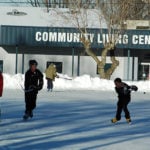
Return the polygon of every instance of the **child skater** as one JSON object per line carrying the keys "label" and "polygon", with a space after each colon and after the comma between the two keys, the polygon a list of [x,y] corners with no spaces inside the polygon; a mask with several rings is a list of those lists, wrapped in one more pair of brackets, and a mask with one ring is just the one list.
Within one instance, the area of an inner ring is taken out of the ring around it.
{"label": "child skater", "polygon": [[56,64],[55,66],[52,62],[45,71],[47,82],[47,90],[52,92],[53,88],[53,82],[55,79],[55,77],[59,78],[59,75],[58,77],[56,70],[57,72],[56,68]]}
{"label": "child skater", "polygon": [[134,85],[130,86],[123,82],[122,81],[120,78],[116,78],[114,81],[116,93],[118,94],[118,96],[117,109],[115,119],[114,117],[111,121],[112,123],[116,123],[117,121],[121,120],[121,116],[122,110],[124,111],[125,115],[125,116],[127,123],[131,123],[131,120],[130,113],[127,106],[128,106],[128,105],[131,100],[131,91],[134,90],[132,91],[136,91],[139,89]]}

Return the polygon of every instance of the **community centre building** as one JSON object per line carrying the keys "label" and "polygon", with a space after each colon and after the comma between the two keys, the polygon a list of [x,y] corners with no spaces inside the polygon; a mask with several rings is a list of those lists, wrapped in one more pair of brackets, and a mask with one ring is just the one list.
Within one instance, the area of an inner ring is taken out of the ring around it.
{"label": "community centre building", "polygon": [[[15,74],[20,73],[24,74],[28,67],[28,61],[31,59],[36,59],[38,63],[38,68],[43,72],[50,63],[55,63],[57,67],[57,71],[60,73],[69,75],[70,76],[80,76],[85,74],[89,74],[90,76],[95,77],[99,76],[97,72],[97,65],[95,61],[89,56],[85,53],[84,48],[80,40],[81,34],[76,28],[71,26],[71,23],[63,19],[59,13],[53,10],[48,11],[47,13],[46,9],[39,7],[27,7],[2,5],[0,8],[0,70],[5,73],[11,74]],[[113,74],[111,78],[112,79],[119,76],[124,80],[144,80],[150,78],[150,21],[145,21],[144,23],[139,21],[134,21],[134,26],[129,20],[128,25],[128,29],[122,36],[122,40],[118,41],[115,52],[117,60],[121,63],[119,65]],[[99,58],[105,42],[107,42],[107,30],[105,27],[105,22],[102,26],[103,31],[102,35],[96,25],[88,28],[89,32],[88,32],[87,36],[92,44],[92,48]],[[106,67],[110,65],[110,60],[108,55],[107,59],[107,63]],[[146,27],[142,29],[136,29],[140,26]]]}

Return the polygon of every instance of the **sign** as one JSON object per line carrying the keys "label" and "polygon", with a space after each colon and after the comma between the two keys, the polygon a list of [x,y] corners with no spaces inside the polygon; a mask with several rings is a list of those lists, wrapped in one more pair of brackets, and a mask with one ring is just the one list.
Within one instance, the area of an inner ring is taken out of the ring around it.
{"label": "sign", "polygon": [[[105,43],[109,42],[109,36],[107,30],[108,29],[87,29],[87,33],[84,34],[84,35],[80,33],[77,29],[73,28],[61,28],[41,27],[33,27],[13,26],[1,26],[1,35],[0,44],[3,45],[14,45],[35,46],[39,46],[60,47],[83,47],[83,45],[80,40],[83,36],[87,39],[89,39],[91,43],[91,47],[94,48],[103,48]],[[116,47],[120,48],[137,49],[149,49],[150,51],[150,30],[128,30],[123,33],[118,35],[114,35],[113,33],[111,36],[113,40],[117,36],[118,36],[117,39],[116,43],[117,43]]]}

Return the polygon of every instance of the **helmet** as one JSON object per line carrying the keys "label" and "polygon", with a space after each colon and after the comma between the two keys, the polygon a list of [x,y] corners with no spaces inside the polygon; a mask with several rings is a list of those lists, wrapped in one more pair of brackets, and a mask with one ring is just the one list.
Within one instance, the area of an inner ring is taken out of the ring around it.
{"label": "helmet", "polygon": [[34,65],[36,65],[37,67],[38,64],[36,60],[30,60],[29,62],[29,66]]}

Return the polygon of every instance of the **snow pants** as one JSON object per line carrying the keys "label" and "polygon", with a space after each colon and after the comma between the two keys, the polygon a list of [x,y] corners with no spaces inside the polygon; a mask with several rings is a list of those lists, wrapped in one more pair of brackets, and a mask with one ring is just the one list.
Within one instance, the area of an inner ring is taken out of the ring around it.
{"label": "snow pants", "polygon": [[2,96],[3,90],[3,76],[0,72],[0,98]]}
{"label": "snow pants", "polygon": [[130,118],[130,113],[127,106],[128,106],[128,105],[130,101],[130,99],[119,99],[117,105],[116,118],[118,120],[122,119],[121,118],[121,116],[122,110],[123,110],[125,114],[125,118],[128,119]]}
{"label": "snow pants", "polygon": [[53,89],[53,80],[49,78],[47,78],[47,88],[48,90]]}
{"label": "snow pants", "polygon": [[26,92],[25,95],[25,113],[30,113],[28,114],[32,113],[33,109],[37,108],[36,107],[36,106],[37,92],[32,91],[30,92]]}

